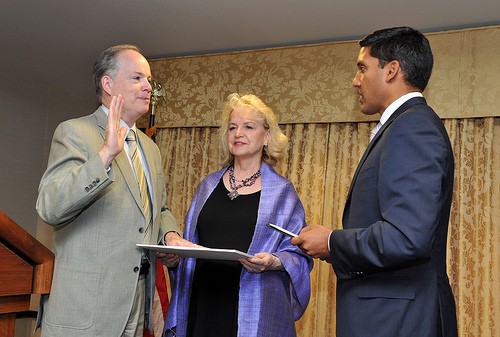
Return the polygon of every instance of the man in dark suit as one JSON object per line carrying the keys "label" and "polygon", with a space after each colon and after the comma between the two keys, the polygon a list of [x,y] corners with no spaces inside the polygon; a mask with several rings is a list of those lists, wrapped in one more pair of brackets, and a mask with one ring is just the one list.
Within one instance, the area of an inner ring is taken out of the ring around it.
{"label": "man in dark suit", "polygon": [[[43,220],[54,227],[55,265],[51,294],[44,302],[41,309],[42,336],[59,337],[116,336],[142,336],[144,327],[151,329],[151,310],[155,284],[156,256],[138,249],[135,244],[166,242],[171,245],[190,244],[178,235],[178,227],[170,212],[165,206],[165,184],[159,149],[135,124],[138,118],[148,112],[151,92],[151,74],[148,62],[134,45],[118,45],[105,50],[96,61],[94,72],[96,91],[101,105],[93,114],[61,123],[54,133],[47,169],[40,182],[37,210]],[[179,257],[162,255],[167,265],[175,264]]]}
{"label": "man in dark suit", "polygon": [[454,160],[449,138],[442,122],[422,96],[432,71],[433,57],[427,37],[415,30],[405,26],[376,31],[361,40],[357,63],[358,69],[352,83],[358,93],[362,112],[369,115],[381,114],[380,121],[353,177],[343,216],[343,230],[333,230],[317,225],[309,225],[291,242],[313,257],[330,262],[337,276],[337,337],[410,337],[457,336],[457,326],[454,300],[446,270],[446,249],[448,224],[452,198],[454,174]]}

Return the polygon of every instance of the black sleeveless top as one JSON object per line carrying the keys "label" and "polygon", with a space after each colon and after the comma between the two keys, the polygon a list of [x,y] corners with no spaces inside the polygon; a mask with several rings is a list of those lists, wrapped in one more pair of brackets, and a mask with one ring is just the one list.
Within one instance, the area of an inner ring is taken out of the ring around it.
{"label": "black sleeveless top", "polygon": [[[207,260],[197,259],[196,264],[190,300],[187,333],[187,337],[237,337],[239,284],[242,265],[237,261],[229,261]],[[211,248],[237,249],[244,252],[248,251],[254,233],[257,217],[260,195],[260,191],[252,194],[242,195],[232,200],[226,195],[230,192],[225,188],[222,178],[219,183],[206,202],[199,215],[197,226],[200,245]]]}

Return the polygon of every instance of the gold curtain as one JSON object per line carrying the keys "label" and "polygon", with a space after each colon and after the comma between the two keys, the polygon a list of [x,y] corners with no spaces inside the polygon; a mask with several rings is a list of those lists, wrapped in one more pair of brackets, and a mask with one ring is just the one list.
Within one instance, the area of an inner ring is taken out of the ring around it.
{"label": "gold curtain", "polygon": [[451,139],[455,156],[455,187],[450,222],[448,256],[450,277],[457,305],[460,336],[500,336],[500,118],[446,120],[445,124]]}
{"label": "gold curtain", "polygon": [[[488,117],[473,119],[448,119],[444,121],[453,145],[456,160],[455,189],[450,222],[448,256],[449,276],[456,300],[460,336],[500,336],[500,122],[500,118]],[[352,175],[368,143],[370,130],[376,124],[372,122],[350,123],[289,124],[281,126],[289,139],[288,153],[276,169],[292,181],[304,205],[308,223],[318,223],[334,228],[340,228],[343,209]],[[220,168],[217,127],[181,127],[158,129],[157,142],[163,155],[163,163],[167,181],[168,205],[179,222],[183,223],[185,214],[198,184],[207,174]],[[335,276],[330,265],[321,261],[317,261],[311,274],[312,292],[310,303],[304,315],[297,323],[298,336],[335,336]]]}
{"label": "gold curtain", "polygon": [[[158,128],[217,126],[221,108],[229,93],[254,93],[278,113],[278,119],[282,124],[356,122],[369,122],[377,120],[377,116],[370,116],[359,113],[358,96],[350,83],[356,71],[356,59],[359,49],[357,41],[335,42],[225,53],[150,60],[153,76],[163,87],[162,96],[156,107]],[[424,96],[442,119],[461,118],[494,117],[499,115],[497,110],[490,108],[497,105],[497,99],[500,94],[500,83],[497,78],[500,71],[500,26],[431,33],[426,34],[432,46],[435,62],[432,75]],[[144,127],[148,123],[144,121],[140,123]]]}

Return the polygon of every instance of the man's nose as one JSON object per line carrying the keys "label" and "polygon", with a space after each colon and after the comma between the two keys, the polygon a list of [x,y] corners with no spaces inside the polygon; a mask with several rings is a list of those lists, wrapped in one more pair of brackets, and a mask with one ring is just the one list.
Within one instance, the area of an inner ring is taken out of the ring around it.
{"label": "man's nose", "polygon": [[355,87],[359,87],[360,83],[358,76],[358,74],[356,74],[352,80],[352,86]]}

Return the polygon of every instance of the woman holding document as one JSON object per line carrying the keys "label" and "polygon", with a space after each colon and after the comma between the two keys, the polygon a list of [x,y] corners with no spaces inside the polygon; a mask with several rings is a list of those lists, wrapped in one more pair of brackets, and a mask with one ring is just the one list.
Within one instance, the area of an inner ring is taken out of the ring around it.
{"label": "woman holding document", "polygon": [[289,243],[291,238],[268,227],[269,222],[282,227],[293,233],[298,233],[306,225],[303,207],[295,190],[290,181],[276,173],[272,167],[283,154],[288,138],[281,132],[273,112],[256,96],[231,94],[225,104],[222,124],[220,129],[223,159],[223,169],[208,176],[201,182],[186,217],[184,238],[199,245],[212,248],[236,249],[254,256],[236,261],[226,261],[183,258],[177,267],[171,270],[172,296],[165,326],[165,336],[190,337],[235,336],[254,337],[296,336],[295,323],[303,314],[310,297],[310,273],[313,261],[299,249]]}

